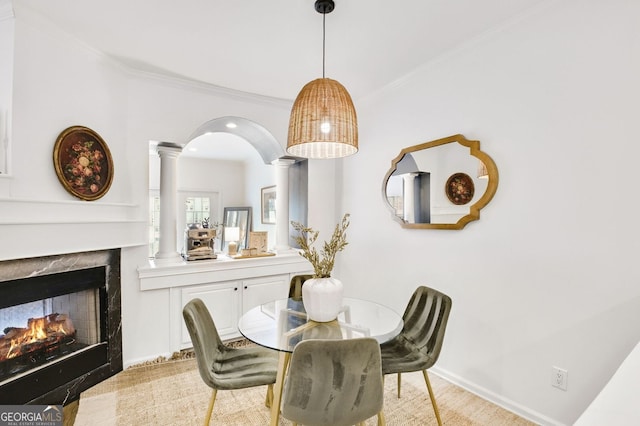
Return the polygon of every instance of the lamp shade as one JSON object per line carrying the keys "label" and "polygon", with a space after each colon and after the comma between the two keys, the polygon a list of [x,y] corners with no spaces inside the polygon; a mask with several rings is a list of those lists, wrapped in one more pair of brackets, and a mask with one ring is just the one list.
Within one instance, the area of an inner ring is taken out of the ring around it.
{"label": "lamp shade", "polygon": [[225,230],[225,239],[226,241],[237,242],[240,238],[240,228],[238,227],[226,227]]}
{"label": "lamp shade", "polygon": [[358,151],[358,133],[356,112],[351,97],[345,87],[337,81],[327,78],[319,78],[306,84],[299,93],[293,105],[290,118],[287,147],[287,153],[299,157],[325,159],[342,157],[354,154]]}

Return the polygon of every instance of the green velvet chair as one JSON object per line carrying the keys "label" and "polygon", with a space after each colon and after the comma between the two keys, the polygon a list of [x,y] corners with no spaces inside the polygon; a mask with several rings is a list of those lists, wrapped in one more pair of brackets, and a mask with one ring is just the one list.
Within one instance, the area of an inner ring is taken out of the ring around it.
{"label": "green velvet chair", "polygon": [[297,275],[291,278],[290,284],[289,297],[297,301],[302,301],[302,286],[306,280],[312,278],[312,275]]}
{"label": "green velvet chair", "polygon": [[[305,281],[313,277],[313,276],[309,274],[299,275],[293,276],[290,282],[289,299],[287,302],[287,307],[292,310],[298,312],[305,312],[304,305],[302,299],[302,287]],[[292,329],[305,323],[306,323],[306,319],[290,316],[288,320],[288,325],[290,329]],[[294,343],[300,340],[300,338],[295,337],[290,341]]]}
{"label": "green velvet chair", "polygon": [[213,390],[205,420],[205,425],[209,424],[218,390],[240,389],[263,385],[268,385],[265,405],[270,406],[273,395],[273,384],[275,383],[278,364],[278,352],[260,347],[231,348],[225,345],[220,338],[213,320],[208,309],[201,299],[196,298],[188,302],[183,309],[183,315],[185,323],[191,337],[201,378]]}
{"label": "green velvet chair", "polygon": [[302,424],[309,426],[344,426],[364,423],[366,419],[378,415],[378,425],[384,425],[383,404],[383,385],[379,342],[372,338],[360,338],[345,340],[327,340],[315,339],[305,340],[297,344],[292,354],[284,390],[282,405],[282,416],[295,424]]}
{"label": "green velvet chair", "polygon": [[415,290],[407,306],[403,315],[404,326],[400,334],[388,342],[381,344],[382,368],[384,375],[397,373],[397,393],[399,399],[401,387],[401,372],[407,372],[422,371],[437,420],[438,424],[442,424],[435,397],[426,370],[435,364],[439,356],[452,303],[451,297],[429,287],[421,286]]}

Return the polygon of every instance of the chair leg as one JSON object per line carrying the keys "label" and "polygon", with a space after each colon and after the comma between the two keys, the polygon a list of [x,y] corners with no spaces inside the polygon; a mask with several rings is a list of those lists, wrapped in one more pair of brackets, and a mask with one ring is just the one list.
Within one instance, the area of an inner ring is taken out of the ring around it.
{"label": "chair leg", "polygon": [[428,377],[427,370],[423,370],[423,374],[428,390],[429,394],[435,414],[437,421],[439,426],[442,426],[442,423],[439,411],[436,403],[435,396],[432,389],[429,378]]}
{"label": "chair leg", "polygon": [[382,410],[378,413],[377,426],[386,426],[386,422],[383,411]]}
{"label": "chair leg", "polygon": [[270,409],[273,401],[273,385],[271,384],[269,384],[267,388],[267,391],[265,401],[265,406]]}
{"label": "chair leg", "polygon": [[397,373],[397,394],[398,398],[400,398],[401,392],[401,373]]}
{"label": "chair leg", "polygon": [[212,395],[209,403],[207,412],[204,425],[207,426],[210,424],[210,421],[215,401],[217,393],[217,389],[213,389],[212,391]]}

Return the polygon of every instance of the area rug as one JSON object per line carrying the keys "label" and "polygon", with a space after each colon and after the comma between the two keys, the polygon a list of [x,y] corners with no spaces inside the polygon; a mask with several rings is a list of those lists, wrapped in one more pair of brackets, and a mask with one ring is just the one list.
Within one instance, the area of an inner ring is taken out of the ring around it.
{"label": "area rug", "polygon": [[[126,370],[93,387],[82,394],[75,422],[76,426],[149,425],[203,425],[211,390],[200,379],[195,358],[186,358],[141,365]],[[444,425],[454,425],[529,426],[533,424],[464,390],[449,383],[433,374],[430,375]],[[395,376],[387,376],[385,383],[385,398],[384,413],[388,425],[421,426],[437,424],[424,382],[420,373],[403,374],[402,397],[397,399]],[[264,404],[266,385],[254,388],[234,391],[219,391],[213,413],[211,424],[236,426],[265,425],[269,423],[270,413]],[[373,417],[365,423],[372,426],[378,424]],[[291,425],[289,421],[281,418],[279,425]]]}

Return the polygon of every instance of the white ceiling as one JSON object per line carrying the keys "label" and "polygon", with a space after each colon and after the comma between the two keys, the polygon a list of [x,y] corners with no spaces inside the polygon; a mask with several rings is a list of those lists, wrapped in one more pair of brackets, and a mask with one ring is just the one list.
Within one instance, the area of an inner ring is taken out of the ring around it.
{"label": "white ceiling", "polygon": [[[322,76],[322,15],[314,10],[314,0],[80,0],[13,0],[17,15],[20,7],[27,7],[88,44],[136,67],[175,75],[245,92],[292,100],[305,83]],[[522,13],[527,9],[546,0],[336,0],[335,10],[326,16],[326,77],[341,81],[355,100],[402,77],[418,66]]]}
{"label": "white ceiling", "polygon": [[[240,91],[293,101],[304,84],[322,76],[322,15],[315,11],[314,0],[81,0],[13,0],[16,17],[24,7],[76,38],[136,69],[177,76]],[[544,0],[398,0],[394,2],[378,0],[336,0],[335,10],[326,16],[326,77],[338,80],[347,88],[357,105],[357,100],[401,78],[419,66],[523,13]],[[221,150],[225,158],[244,161],[256,151],[221,134],[199,138],[188,145],[197,152],[183,151],[184,156],[221,158]]]}

